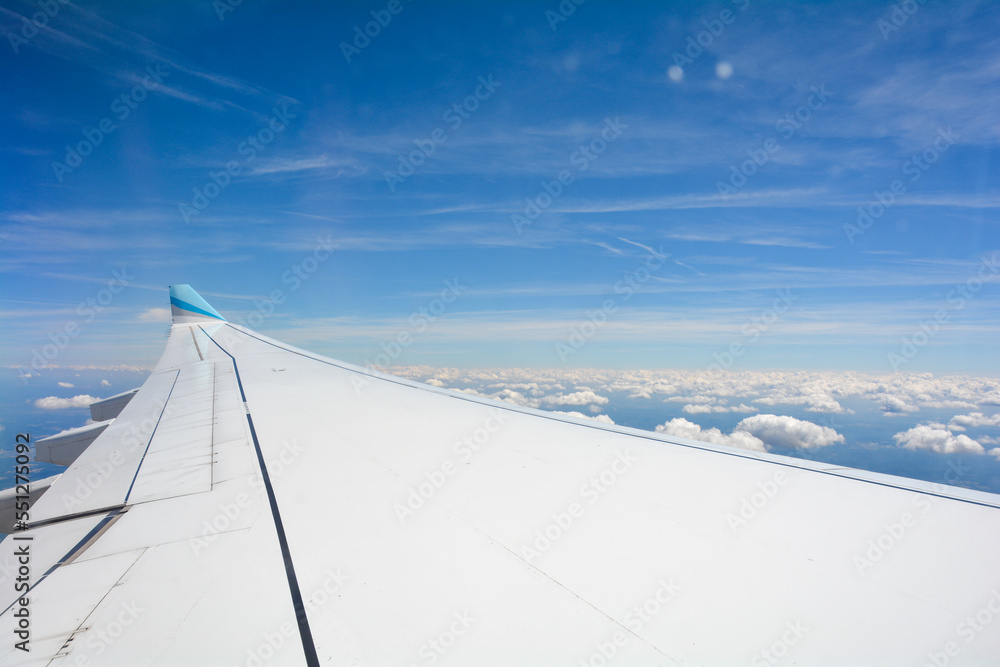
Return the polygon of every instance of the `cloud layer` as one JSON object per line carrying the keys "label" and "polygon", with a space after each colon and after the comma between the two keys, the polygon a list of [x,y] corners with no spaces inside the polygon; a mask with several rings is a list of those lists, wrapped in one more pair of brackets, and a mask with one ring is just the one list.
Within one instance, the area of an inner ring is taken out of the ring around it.
{"label": "cloud layer", "polygon": [[[927,373],[874,375],[854,372],[714,372],[670,370],[538,369],[495,368],[463,369],[414,366],[388,369],[394,374],[528,407],[558,410],[569,407],[584,409],[570,414],[586,416],[611,423],[609,416],[597,413],[608,408],[611,394],[624,395],[628,400],[661,401],[666,404],[683,404],[682,412],[693,417],[758,412],[765,405],[770,411],[745,417],[728,434],[683,418],[673,418],[656,427],[657,432],[689,439],[759,451],[777,448],[805,451],[846,443],[846,438],[833,427],[778,413],[781,408],[824,414],[854,414],[844,401],[868,412],[877,411],[893,421],[920,416],[923,411],[979,409],[952,417],[946,424],[926,423],[901,431],[882,445],[947,454],[985,454],[984,445],[1000,444],[1000,414],[984,406],[1000,405],[1000,379],[952,375],[937,377]],[[961,433],[976,428],[974,436]],[[996,448],[988,453],[1000,458]]]}

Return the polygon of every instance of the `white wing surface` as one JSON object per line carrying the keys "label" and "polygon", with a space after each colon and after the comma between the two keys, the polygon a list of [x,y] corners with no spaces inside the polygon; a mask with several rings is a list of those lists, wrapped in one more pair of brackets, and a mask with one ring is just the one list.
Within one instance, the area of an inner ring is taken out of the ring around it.
{"label": "white wing surface", "polygon": [[[187,285],[170,288],[175,322],[163,357],[141,389],[32,507],[27,528],[8,535],[1,547],[0,663],[7,665],[586,665],[987,665],[1000,657],[1000,497],[990,494],[695,442],[560,416],[411,382],[305,352],[227,322]],[[30,592],[17,592],[15,585],[27,547]],[[30,652],[18,648],[26,618]]]}

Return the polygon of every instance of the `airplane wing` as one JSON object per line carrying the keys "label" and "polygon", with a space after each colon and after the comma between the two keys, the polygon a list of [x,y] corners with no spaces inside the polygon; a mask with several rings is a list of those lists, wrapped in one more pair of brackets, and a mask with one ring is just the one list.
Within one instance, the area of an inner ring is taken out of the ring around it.
{"label": "airplane wing", "polygon": [[986,665],[1000,657],[1000,496],[692,441],[529,409],[401,379],[296,349],[229,322],[186,285],[170,289],[174,324],[162,358],[142,387],[107,425],[30,508],[28,524],[5,538],[0,553],[0,663],[7,665],[549,665]]}

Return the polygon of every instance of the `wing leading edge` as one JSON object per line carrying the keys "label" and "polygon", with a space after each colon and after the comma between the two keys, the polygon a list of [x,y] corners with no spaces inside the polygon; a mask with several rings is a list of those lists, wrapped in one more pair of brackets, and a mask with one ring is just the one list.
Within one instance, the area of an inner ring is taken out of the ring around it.
{"label": "wing leading edge", "polygon": [[[0,561],[10,564],[16,544],[32,543],[31,654],[9,649],[3,664],[81,664],[314,664],[779,664],[920,664],[940,654],[954,664],[986,664],[1000,652],[1000,624],[983,624],[981,616],[1000,602],[1000,508],[994,495],[683,440],[555,415],[411,382],[305,352],[227,322],[190,288],[170,288],[174,323],[163,357],[137,395],[34,505],[30,527],[4,540]],[[12,636],[17,624],[14,587],[6,585],[0,635]]]}

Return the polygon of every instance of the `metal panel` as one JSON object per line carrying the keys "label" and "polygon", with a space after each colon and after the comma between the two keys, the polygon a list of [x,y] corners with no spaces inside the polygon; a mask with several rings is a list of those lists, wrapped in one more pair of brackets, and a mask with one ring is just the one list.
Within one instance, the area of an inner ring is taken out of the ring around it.
{"label": "metal panel", "polygon": [[85,425],[81,427],[70,429],[61,433],[35,441],[35,460],[69,467],[79,456],[114,420]]}

